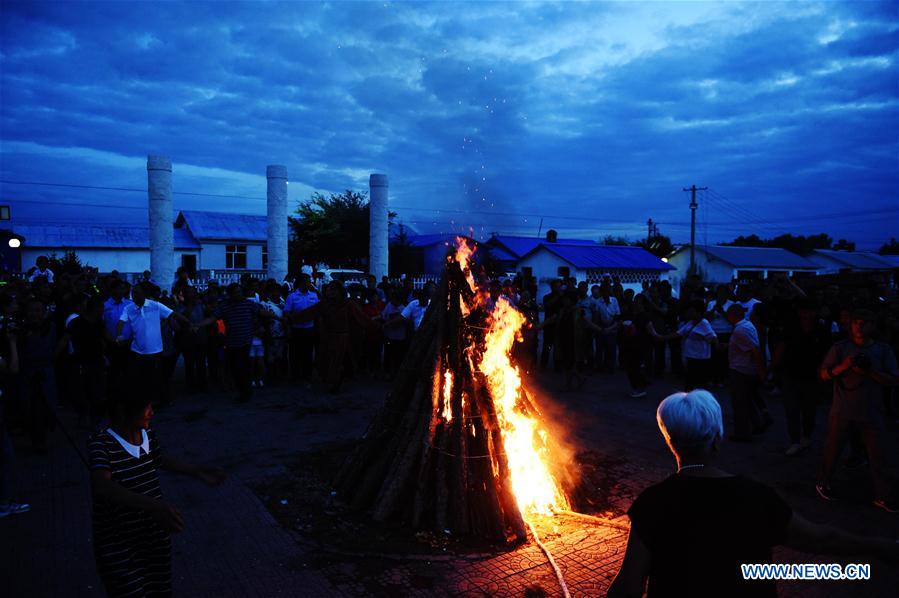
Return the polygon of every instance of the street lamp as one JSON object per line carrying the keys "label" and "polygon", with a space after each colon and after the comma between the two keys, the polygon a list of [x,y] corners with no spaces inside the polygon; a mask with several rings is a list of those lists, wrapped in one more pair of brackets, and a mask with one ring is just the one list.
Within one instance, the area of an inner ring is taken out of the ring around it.
{"label": "street lamp", "polygon": [[16,238],[13,237],[8,240],[8,244],[10,248],[18,248],[22,245],[20,239]]}

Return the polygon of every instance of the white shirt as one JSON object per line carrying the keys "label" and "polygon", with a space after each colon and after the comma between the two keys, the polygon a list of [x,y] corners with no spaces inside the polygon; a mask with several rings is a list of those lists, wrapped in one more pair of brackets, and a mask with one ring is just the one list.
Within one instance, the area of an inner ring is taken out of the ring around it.
{"label": "white shirt", "polygon": [[423,307],[417,299],[410,302],[402,311],[401,315],[408,320],[411,319],[415,330],[418,330],[422,321],[427,308],[427,303]]}
{"label": "white shirt", "polygon": [[395,314],[402,315],[405,308],[403,305],[394,305],[392,302],[387,304],[381,314],[384,321],[383,333],[387,339],[395,341],[401,341],[406,339],[407,333],[406,323],[401,320],[397,322],[392,322],[391,317]]}
{"label": "white shirt", "polygon": [[683,343],[683,353],[685,358],[694,359],[711,359],[711,344],[716,335],[709,322],[704,318],[697,323],[690,321],[683,323],[677,333],[684,338]]}
{"label": "white shirt", "polygon": [[731,369],[746,375],[756,375],[758,372],[758,367],[752,360],[752,350],[760,348],[758,334],[756,328],[748,319],[737,323],[731,336],[728,345],[728,349],[729,365]]}
{"label": "white shirt", "polygon": [[284,333],[282,321],[283,315],[283,311],[279,305],[269,300],[268,301],[262,302],[261,305],[270,311],[276,316],[271,321],[270,327],[272,338],[284,338]]}
{"label": "white shirt", "polygon": [[737,302],[743,307],[745,311],[744,315],[744,319],[748,321],[753,310],[755,305],[761,303],[761,301],[755,298],[751,298],[744,302]]}
{"label": "white shirt", "polygon": [[599,318],[599,322],[604,326],[609,326],[613,321],[615,316],[620,316],[621,314],[619,305],[617,299],[611,296],[607,305],[602,297],[594,298],[593,301],[593,308],[596,314]]}
{"label": "white shirt", "polygon": [[139,459],[142,450],[145,454],[149,454],[149,441],[147,433],[145,429],[141,429],[142,441],[140,445],[135,445],[129,442],[116,433],[112,428],[107,428],[107,432],[116,439],[125,451],[135,458]]}
{"label": "white shirt", "polygon": [[[305,291],[295,290],[288,295],[284,306],[283,311],[288,314],[300,311],[311,307],[319,302],[319,296],[315,293],[309,290]],[[315,325],[314,320],[291,325],[293,328],[308,329],[312,329]]]}
{"label": "white shirt", "polygon": [[46,278],[48,283],[54,283],[54,274],[49,268],[43,271],[36,268],[29,278],[29,282],[34,282],[37,278],[42,277]]}
{"label": "white shirt", "polygon": [[[79,317],[79,314],[73,313],[66,317],[64,328],[68,331],[70,325],[73,320]],[[68,347],[67,351],[69,355],[74,355],[74,348],[71,339],[68,343]]]}
{"label": "white shirt", "polygon": [[127,305],[123,310],[119,320],[130,324],[133,336],[131,351],[143,355],[151,355],[161,353],[163,349],[163,344],[161,330],[161,321],[169,317],[174,312],[166,306],[150,299],[145,299],[143,307],[139,307],[134,303]]}
{"label": "white shirt", "polygon": [[733,302],[727,299],[722,305],[722,310],[724,314],[714,311],[717,301],[713,300],[708,303],[706,311],[712,313],[713,315],[710,321],[713,330],[718,334],[730,334],[734,327],[728,322],[724,315]]}

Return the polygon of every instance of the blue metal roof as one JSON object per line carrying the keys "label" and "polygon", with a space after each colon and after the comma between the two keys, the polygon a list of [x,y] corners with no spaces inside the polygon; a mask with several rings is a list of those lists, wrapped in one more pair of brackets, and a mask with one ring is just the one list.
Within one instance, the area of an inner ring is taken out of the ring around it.
{"label": "blue metal roof", "polygon": [[[768,248],[712,245],[697,245],[696,249],[706,252],[710,256],[736,267],[753,268],[766,268],[782,270],[793,270],[797,269],[818,270],[818,266],[808,259],[781,248]],[[689,251],[689,245],[682,247],[679,251]]]}
{"label": "blue metal roof", "polygon": [[489,246],[487,248],[493,258],[498,261],[509,262],[514,262],[518,261],[518,257],[514,255],[505,249],[499,246]]}
{"label": "blue metal roof", "polygon": [[410,246],[415,247],[428,247],[437,244],[444,244],[453,243],[455,239],[458,235],[452,234],[422,234],[418,235],[408,235],[407,240]]}
{"label": "blue metal roof", "polygon": [[[129,249],[146,249],[150,247],[149,227],[99,224],[91,225],[51,224],[27,225],[23,224],[14,226],[14,232],[24,237],[24,246],[47,248],[106,248]],[[174,248],[179,249],[198,249],[201,247],[188,229],[174,229]]]}
{"label": "blue metal roof", "polygon": [[[498,245],[514,256],[513,259],[522,257],[533,250],[539,245],[554,245],[551,243],[547,242],[545,238],[537,237],[530,237],[499,235],[495,235],[485,243],[492,246]],[[572,245],[597,246],[600,244],[590,240],[566,239],[557,239],[556,244]]]}
{"label": "blue metal roof", "polygon": [[578,269],[641,270],[669,271],[676,269],[641,247],[627,246],[616,246],[555,243],[544,243],[530,252],[535,252],[542,248],[556,255]]}
{"label": "blue metal roof", "polygon": [[201,240],[234,240],[263,242],[267,240],[267,217],[263,215],[258,215],[182,210],[176,221],[176,228],[186,224],[194,238]]}
{"label": "blue metal roof", "polygon": [[809,258],[814,261],[817,254],[843,264],[848,268],[856,270],[884,270],[896,268],[889,260],[883,258],[888,257],[869,252],[855,252],[832,250],[815,250]]}

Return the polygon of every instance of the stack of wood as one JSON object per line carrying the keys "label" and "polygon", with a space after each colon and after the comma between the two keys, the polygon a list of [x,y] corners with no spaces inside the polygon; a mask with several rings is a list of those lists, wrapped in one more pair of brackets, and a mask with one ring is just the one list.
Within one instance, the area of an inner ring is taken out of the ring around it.
{"label": "stack of wood", "polygon": [[487,315],[481,308],[469,312],[462,306],[471,303],[472,291],[457,262],[449,261],[437,297],[433,299],[397,375],[387,402],[373,421],[365,435],[334,481],[339,496],[352,506],[370,512],[375,521],[400,521],[416,530],[432,530],[502,542],[526,541],[526,526],[512,492],[509,470],[497,417],[486,379],[474,366],[472,352],[481,352]]}

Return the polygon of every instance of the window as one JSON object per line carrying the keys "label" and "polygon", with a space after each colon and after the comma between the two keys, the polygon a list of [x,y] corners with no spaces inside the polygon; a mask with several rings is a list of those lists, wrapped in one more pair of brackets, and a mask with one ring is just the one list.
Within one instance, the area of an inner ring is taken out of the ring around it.
{"label": "window", "polygon": [[226,245],[225,252],[225,265],[226,269],[247,269],[247,245]]}
{"label": "window", "polygon": [[262,249],[262,268],[263,270],[267,270],[268,260],[268,255],[267,244],[263,244]]}

